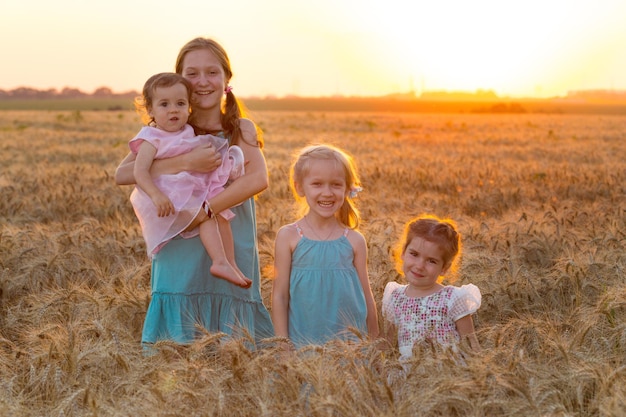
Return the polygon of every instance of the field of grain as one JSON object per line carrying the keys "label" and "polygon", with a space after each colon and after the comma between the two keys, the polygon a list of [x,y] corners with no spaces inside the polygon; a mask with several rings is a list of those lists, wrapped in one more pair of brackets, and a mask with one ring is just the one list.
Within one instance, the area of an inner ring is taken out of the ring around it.
{"label": "field of grain", "polygon": [[281,225],[293,220],[294,207],[287,181],[291,154],[306,143],[327,142],[343,147],[355,156],[365,188],[357,200],[363,216],[362,232],[368,240],[370,281],[379,307],[385,283],[399,278],[390,256],[404,221],[424,211],[456,219],[464,240],[464,251],[456,285],[472,282],[482,290],[483,304],[475,320],[482,353],[468,356],[463,366],[438,349],[417,349],[407,379],[388,379],[399,368],[395,354],[382,356],[369,341],[359,345],[331,344],[284,356],[270,339],[254,350],[248,340],[232,340],[210,333],[189,347],[161,343],[156,354],[146,358],[140,348],[141,330],[150,295],[149,268],[139,227],[128,200],[131,187],[117,187],[112,179],[117,164],[127,152],[127,140],[137,132],[141,124],[132,112],[2,111],[0,121],[0,416],[583,416],[619,416],[626,407],[626,116],[593,115],[498,115],[289,112],[257,112],[253,116],[265,133],[265,152],[270,172],[271,187],[258,197],[258,230],[263,273],[262,294],[269,309],[274,235]]}

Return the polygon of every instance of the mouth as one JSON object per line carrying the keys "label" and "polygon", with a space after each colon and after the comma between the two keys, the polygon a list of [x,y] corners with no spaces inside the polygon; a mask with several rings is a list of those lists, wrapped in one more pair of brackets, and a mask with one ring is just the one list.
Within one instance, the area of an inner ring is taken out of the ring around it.
{"label": "mouth", "polygon": [[414,277],[419,279],[424,277],[424,275],[418,272],[414,271],[410,271],[411,273]]}
{"label": "mouth", "polygon": [[201,96],[206,96],[211,94],[215,91],[211,91],[204,90],[200,91],[195,91],[195,94]]}
{"label": "mouth", "polygon": [[319,203],[318,201],[318,205],[324,208],[330,208],[334,206],[334,202],[324,202],[320,201]]}

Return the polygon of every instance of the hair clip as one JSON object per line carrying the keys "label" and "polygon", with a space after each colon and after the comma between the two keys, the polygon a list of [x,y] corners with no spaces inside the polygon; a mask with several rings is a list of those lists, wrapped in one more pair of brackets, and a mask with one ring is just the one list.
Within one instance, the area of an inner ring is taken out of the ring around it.
{"label": "hair clip", "polygon": [[363,191],[363,188],[361,187],[354,187],[350,189],[349,193],[349,197],[353,199],[356,198],[359,192]]}
{"label": "hair clip", "polygon": [[226,94],[230,93],[233,89],[233,87],[229,85],[225,88],[224,93],[225,91],[225,95]]}

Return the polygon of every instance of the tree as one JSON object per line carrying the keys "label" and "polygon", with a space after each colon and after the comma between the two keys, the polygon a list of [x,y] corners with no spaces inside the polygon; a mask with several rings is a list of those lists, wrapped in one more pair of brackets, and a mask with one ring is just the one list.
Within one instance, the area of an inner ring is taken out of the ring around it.
{"label": "tree", "polygon": [[113,91],[110,88],[106,87],[100,87],[96,89],[92,95],[94,97],[109,97],[114,95]]}
{"label": "tree", "polygon": [[86,94],[75,88],[66,87],[61,91],[60,96],[66,98],[75,98],[82,97],[86,96]]}

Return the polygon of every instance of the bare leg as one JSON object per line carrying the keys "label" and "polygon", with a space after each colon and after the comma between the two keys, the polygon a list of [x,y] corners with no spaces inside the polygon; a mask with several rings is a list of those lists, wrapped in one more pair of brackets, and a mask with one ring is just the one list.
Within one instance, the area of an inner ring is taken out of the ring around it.
{"label": "bare leg", "polygon": [[229,263],[223,246],[217,219],[208,218],[199,225],[200,233],[200,237],[207,252],[212,260],[212,265],[210,269],[211,273],[216,277],[225,279],[232,283],[241,287],[247,288],[251,286],[252,281],[241,275],[239,269]]}
{"label": "bare leg", "polygon": [[235,257],[234,242],[232,231],[229,221],[220,216],[215,216],[218,222],[219,232],[222,239],[223,248],[227,259],[232,266],[237,270],[241,277],[247,280],[249,280],[238,267],[236,263]]}

